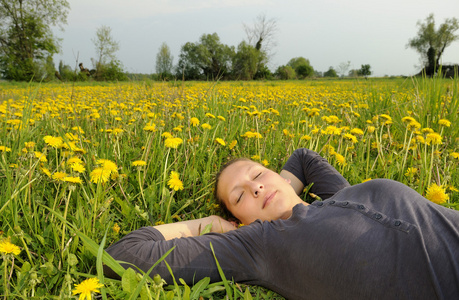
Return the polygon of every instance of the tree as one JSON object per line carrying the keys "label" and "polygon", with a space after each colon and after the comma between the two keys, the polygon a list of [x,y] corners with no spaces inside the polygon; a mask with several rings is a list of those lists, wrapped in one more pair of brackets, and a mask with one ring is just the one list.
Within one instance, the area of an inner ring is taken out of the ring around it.
{"label": "tree", "polygon": [[258,64],[261,59],[263,53],[257,50],[252,46],[243,40],[238,46],[237,51],[233,58],[232,68],[234,77],[239,80],[252,80],[255,76],[258,70]]}
{"label": "tree", "polygon": [[275,37],[278,30],[277,20],[272,18],[268,20],[265,14],[260,14],[255,20],[252,26],[247,25],[243,24],[244,29],[246,33],[248,44],[252,46],[261,53],[260,59],[258,62],[257,69],[259,70],[268,64],[270,59],[273,54],[273,49],[277,44]]}
{"label": "tree", "polygon": [[59,51],[59,46],[58,39],[54,37],[51,30],[51,26],[58,26],[62,29],[62,25],[66,24],[69,5],[66,0],[0,0],[0,71],[4,78],[15,80],[41,80],[39,74],[42,67],[49,64],[48,58]]}
{"label": "tree", "polygon": [[217,33],[207,34],[202,35],[198,43],[191,43],[189,42],[182,46],[178,64],[176,70],[176,74],[178,78],[182,77],[187,80],[194,79],[199,79],[203,78],[213,80],[225,78],[230,74],[231,68],[231,64],[234,54],[234,47],[230,47],[221,43]]}
{"label": "tree", "polygon": [[371,67],[369,64],[364,64],[366,65],[361,65],[361,68],[357,71],[357,75],[366,77],[372,74]]}
{"label": "tree", "polygon": [[328,70],[325,72],[324,72],[323,76],[326,77],[338,77],[337,73],[336,72],[332,66],[330,66]]}
{"label": "tree", "polygon": [[173,60],[170,49],[166,43],[163,43],[159,49],[159,52],[157,53],[156,60],[156,72],[160,77],[161,78],[166,78],[170,76],[171,76],[172,72]]}
{"label": "tree", "polygon": [[418,21],[417,25],[419,28],[417,36],[409,41],[406,47],[410,47],[414,49],[421,55],[421,59],[423,63],[426,74],[430,76],[435,74],[437,69],[440,65],[440,60],[445,48],[449,46],[453,42],[459,39],[459,35],[454,34],[459,28],[459,22],[457,18],[446,19],[444,23],[440,25],[438,29],[435,29],[435,24],[434,15],[430,14],[425,20],[425,23]]}
{"label": "tree", "polygon": [[119,47],[119,42],[115,41],[111,34],[111,27],[107,26],[102,25],[102,26],[98,28],[96,32],[96,37],[91,41],[93,41],[98,59],[94,63],[96,70],[96,77],[100,76],[103,66],[107,64],[112,61],[116,60],[115,53],[119,50],[120,46]]}
{"label": "tree", "polygon": [[296,78],[296,74],[294,69],[291,66],[287,65],[286,66],[282,66],[278,67],[275,73],[275,76],[280,79],[284,80],[288,80]]}
{"label": "tree", "polygon": [[314,70],[313,68],[310,64],[309,60],[304,58],[305,57],[299,57],[295,58],[292,58],[287,64],[287,66],[289,66],[293,68],[298,78],[301,79],[315,75],[314,74]]}
{"label": "tree", "polygon": [[344,62],[340,63],[340,64],[337,69],[338,69],[338,71],[340,75],[340,77],[344,77],[348,70],[349,70],[351,63],[350,61],[346,61],[348,62]]}

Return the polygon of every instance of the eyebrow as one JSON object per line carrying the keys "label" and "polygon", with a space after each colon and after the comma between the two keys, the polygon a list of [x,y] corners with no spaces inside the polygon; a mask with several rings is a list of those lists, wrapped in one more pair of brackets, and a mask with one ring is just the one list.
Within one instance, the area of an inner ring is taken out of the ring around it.
{"label": "eyebrow", "polygon": [[[259,164],[255,163],[253,164],[246,169],[246,174],[250,172],[253,168],[259,166],[257,165]],[[239,185],[235,185],[230,191],[228,194],[228,197],[230,198],[230,196],[234,191],[235,190],[239,187]],[[229,202],[231,202],[230,199],[228,199]]]}

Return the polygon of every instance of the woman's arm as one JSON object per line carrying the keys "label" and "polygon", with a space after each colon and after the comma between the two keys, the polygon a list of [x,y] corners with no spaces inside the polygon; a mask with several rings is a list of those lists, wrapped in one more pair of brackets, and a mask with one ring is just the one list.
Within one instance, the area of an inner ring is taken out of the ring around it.
{"label": "woman's arm", "polygon": [[211,232],[220,233],[224,233],[236,229],[236,225],[216,215],[212,215],[204,218],[179,222],[154,226],[154,228],[158,230],[164,236],[165,240],[170,240],[176,238],[196,236],[199,236],[202,231],[204,230],[207,225],[212,224]]}
{"label": "woman's arm", "polygon": [[323,199],[333,196],[335,193],[344,188],[350,186],[348,182],[334,167],[329,164],[327,160],[315,152],[305,148],[301,148],[294,151],[284,166],[280,174],[284,178],[289,179],[292,186],[297,194],[300,194],[305,186],[314,183],[310,191]]}

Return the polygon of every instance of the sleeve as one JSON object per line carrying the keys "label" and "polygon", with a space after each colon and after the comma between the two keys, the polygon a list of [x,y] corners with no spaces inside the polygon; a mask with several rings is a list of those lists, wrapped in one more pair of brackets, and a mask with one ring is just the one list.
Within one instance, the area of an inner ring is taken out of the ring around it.
{"label": "sleeve", "polygon": [[294,151],[282,169],[290,172],[294,175],[302,182],[304,186],[308,186],[309,184],[314,183],[310,191],[323,199],[329,198],[342,189],[351,185],[348,182],[334,167],[329,164],[327,160],[315,152],[305,148],[301,148]]}
{"label": "sleeve", "polygon": [[[146,273],[158,259],[174,246],[174,250],[164,259],[170,266],[176,280],[182,278],[186,283],[191,285],[206,277],[210,277],[212,282],[221,281],[215,260],[210,245],[212,243],[216,257],[227,279],[232,279],[242,283],[255,284],[259,283],[259,279],[266,275],[262,238],[262,227],[260,222],[254,222],[252,224],[224,234],[211,233],[202,236],[165,240],[161,233],[153,227],[144,227],[130,233],[105,250],[115,259],[126,263],[120,263],[125,268],[130,267],[137,271],[130,263]],[[173,284],[172,277],[163,261],[156,266],[150,274],[151,278],[157,273],[169,284]],[[119,278],[116,273],[104,265],[104,272],[107,277]]]}

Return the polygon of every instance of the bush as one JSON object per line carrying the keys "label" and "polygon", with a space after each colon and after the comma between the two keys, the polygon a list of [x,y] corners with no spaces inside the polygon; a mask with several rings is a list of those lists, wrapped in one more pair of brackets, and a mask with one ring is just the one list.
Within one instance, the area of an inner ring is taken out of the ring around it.
{"label": "bush", "polygon": [[285,80],[295,79],[296,78],[296,74],[294,69],[290,66],[281,66],[276,70],[275,75],[278,79]]}

